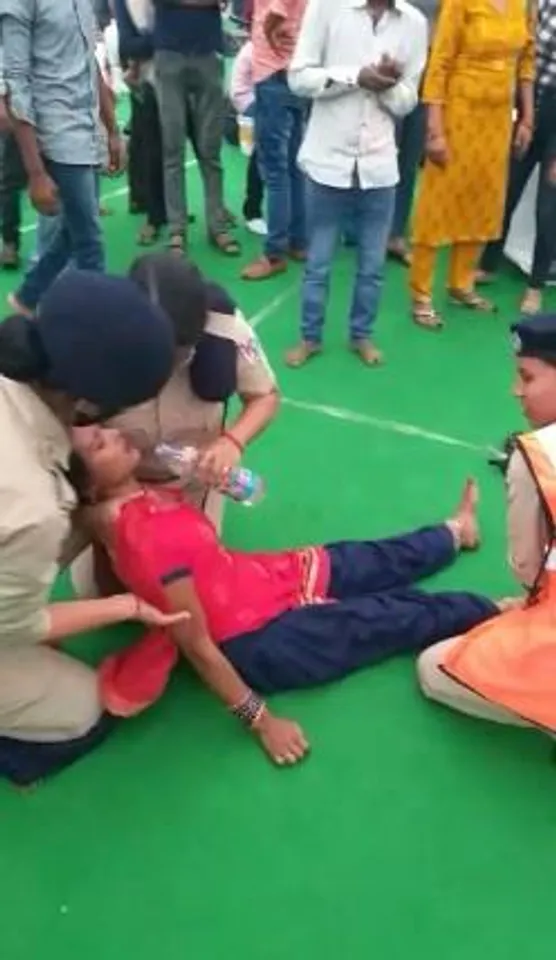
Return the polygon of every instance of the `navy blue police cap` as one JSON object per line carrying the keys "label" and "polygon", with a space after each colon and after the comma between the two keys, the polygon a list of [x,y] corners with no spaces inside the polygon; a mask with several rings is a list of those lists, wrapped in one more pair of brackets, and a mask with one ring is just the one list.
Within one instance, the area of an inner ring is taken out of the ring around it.
{"label": "navy blue police cap", "polygon": [[556,314],[540,314],[533,317],[522,320],[512,326],[512,343],[516,356],[526,358],[533,358],[556,363]]}

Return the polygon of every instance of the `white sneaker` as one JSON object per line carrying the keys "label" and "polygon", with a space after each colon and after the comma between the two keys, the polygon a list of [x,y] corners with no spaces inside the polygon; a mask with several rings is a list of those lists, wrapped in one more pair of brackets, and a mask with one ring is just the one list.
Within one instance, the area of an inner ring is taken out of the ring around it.
{"label": "white sneaker", "polygon": [[268,231],[267,230],[267,224],[263,218],[254,218],[256,219],[246,220],[246,226],[249,231],[259,236],[266,236]]}

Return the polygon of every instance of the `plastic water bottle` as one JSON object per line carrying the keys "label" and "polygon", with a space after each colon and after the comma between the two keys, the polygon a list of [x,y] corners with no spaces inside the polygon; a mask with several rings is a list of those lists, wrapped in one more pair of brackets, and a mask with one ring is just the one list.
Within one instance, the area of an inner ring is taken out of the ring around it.
{"label": "plastic water bottle", "polygon": [[[234,467],[228,471],[223,481],[218,487],[219,491],[231,499],[246,506],[252,506],[261,501],[265,493],[265,486],[262,478],[249,469],[242,467]],[[154,453],[157,461],[162,464],[178,479],[183,483],[195,478],[195,472],[200,453],[196,447],[176,444],[162,443],[155,448]]]}

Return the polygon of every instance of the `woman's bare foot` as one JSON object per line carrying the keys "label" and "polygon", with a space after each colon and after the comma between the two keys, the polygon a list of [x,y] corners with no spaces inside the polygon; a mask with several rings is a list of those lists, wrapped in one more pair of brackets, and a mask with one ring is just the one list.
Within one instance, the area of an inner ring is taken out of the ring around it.
{"label": "woman's bare foot", "polygon": [[517,598],[514,597],[510,598],[504,598],[495,602],[498,608],[501,613],[524,609],[526,605],[526,599],[522,597]]}
{"label": "woman's bare foot", "polygon": [[480,544],[480,533],[477,515],[477,508],[479,500],[479,492],[477,484],[473,479],[467,479],[460,502],[454,514],[447,524],[453,533],[460,550],[476,550]]}
{"label": "woman's bare foot", "polygon": [[526,316],[533,316],[539,313],[542,308],[542,293],[540,289],[534,288],[528,288],[525,293],[521,301],[520,308],[522,314]]}

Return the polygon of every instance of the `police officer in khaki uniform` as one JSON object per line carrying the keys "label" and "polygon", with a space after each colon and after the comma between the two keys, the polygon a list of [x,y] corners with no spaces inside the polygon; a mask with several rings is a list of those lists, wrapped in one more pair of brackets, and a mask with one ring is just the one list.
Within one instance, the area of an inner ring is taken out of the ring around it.
{"label": "police officer in khaki uniform", "polygon": [[[238,464],[248,444],[265,429],[277,412],[279,401],[276,379],[255,333],[233,301],[221,287],[204,279],[196,266],[170,253],[154,253],[139,258],[131,268],[130,275],[165,311],[173,323],[177,344],[177,350],[173,373],[158,397],[118,417],[114,423],[122,429],[143,433],[147,448],[162,442],[179,442],[199,448],[202,452],[198,480],[189,492],[197,504],[202,505],[219,530],[222,518],[222,497],[213,489],[226,470]],[[235,420],[228,421],[228,404],[233,397],[238,397],[242,405]]]}
{"label": "police officer in khaki uniform", "polygon": [[99,699],[95,671],[57,649],[57,644],[72,634],[130,619],[165,625],[169,618],[124,594],[105,599],[49,604],[49,597],[76,498],[66,476],[70,451],[69,429],[77,416],[95,418],[141,402],[159,393],[171,372],[174,356],[174,337],[168,318],[130,280],[71,270],[59,278],[45,295],[36,320],[10,316],[0,326],[0,620],[0,774],[19,784],[29,783],[74,761],[104,738],[110,727]]}

